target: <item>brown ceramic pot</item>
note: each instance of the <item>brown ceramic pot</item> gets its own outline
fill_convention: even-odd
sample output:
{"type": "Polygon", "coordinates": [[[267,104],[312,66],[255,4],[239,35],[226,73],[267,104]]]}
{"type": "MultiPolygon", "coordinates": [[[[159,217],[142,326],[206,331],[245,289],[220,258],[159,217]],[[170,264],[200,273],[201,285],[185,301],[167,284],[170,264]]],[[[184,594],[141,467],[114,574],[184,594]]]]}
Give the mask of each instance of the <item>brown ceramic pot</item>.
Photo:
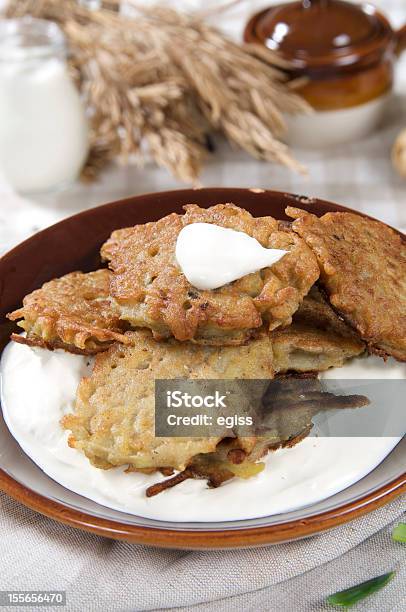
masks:
{"type": "Polygon", "coordinates": [[[278,5],[262,11],[251,18],[245,29],[244,38],[246,42],[263,44],[291,64],[288,73],[291,78],[305,77],[307,81],[299,91],[315,110],[324,111],[349,108],[372,101],[390,91],[393,83],[393,68],[398,55],[406,48],[406,24],[398,32],[392,28],[386,17],[369,4],[357,5],[339,0],[301,0],[303,1],[278,5]]]}

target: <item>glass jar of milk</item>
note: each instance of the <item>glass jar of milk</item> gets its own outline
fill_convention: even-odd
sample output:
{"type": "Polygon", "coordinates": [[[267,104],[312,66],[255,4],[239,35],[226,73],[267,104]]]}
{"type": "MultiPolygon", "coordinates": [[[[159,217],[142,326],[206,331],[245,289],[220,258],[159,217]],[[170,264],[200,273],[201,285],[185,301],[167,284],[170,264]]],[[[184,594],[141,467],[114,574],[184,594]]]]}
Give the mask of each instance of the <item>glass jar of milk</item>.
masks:
{"type": "Polygon", "coordinates": [[[64,35],[56,24],[49,21],[25,17],[21,19],[4,20],[0,22],[0,180],[4,180],[17,191],[28,193],[42,192],[57,189],[75,180],[80,172],[88,153],[88,130],[84,109],[78,92],[70,77],[66,60],[66,48],[64,35]]]}

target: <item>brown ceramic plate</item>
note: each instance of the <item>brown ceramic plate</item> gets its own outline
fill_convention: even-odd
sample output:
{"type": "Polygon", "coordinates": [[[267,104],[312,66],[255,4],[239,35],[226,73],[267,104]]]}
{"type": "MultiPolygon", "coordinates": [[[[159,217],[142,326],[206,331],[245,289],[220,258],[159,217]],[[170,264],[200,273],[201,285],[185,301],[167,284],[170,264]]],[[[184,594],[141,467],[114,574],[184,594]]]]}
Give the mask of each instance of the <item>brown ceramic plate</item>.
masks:
{"type": "MultiPolygon", "coordinates": [[[[406,491],[406,439],[402,440],[380,465],[360,481],[328,499],[304,509],[264,518],[218,523],[173,523],[141,518],[105,508],[62,487],[43,473],[23,452],[11,435],[0,416],[0,488],[24,505],[65,524],[105,536],[154,546],[191,549],[240,548],[289,541],[324,531],[373,510],[406,491]]],[[[247,209],[256,216],[269,214],[277,218],[285,219],[284,210],[287,205],[297,205],[319,215],[329,211],[349,210],[336,204],[278,192],[220,188],[216,189],[186,190],[149,194],[130,198],[86,211],[65,220],[28,239],[0,259],[1,302],[0,307],[0,349],[4,348],[14,327],[4,316],[20,304],[24,296],[47,280],[74,270],[91,271],[99,266],[99,248],[114,229],[157,219],[171,212],[181,212],[182,205],[193,202],[206,207],[215,203],[232,202],[247,209]]]]}

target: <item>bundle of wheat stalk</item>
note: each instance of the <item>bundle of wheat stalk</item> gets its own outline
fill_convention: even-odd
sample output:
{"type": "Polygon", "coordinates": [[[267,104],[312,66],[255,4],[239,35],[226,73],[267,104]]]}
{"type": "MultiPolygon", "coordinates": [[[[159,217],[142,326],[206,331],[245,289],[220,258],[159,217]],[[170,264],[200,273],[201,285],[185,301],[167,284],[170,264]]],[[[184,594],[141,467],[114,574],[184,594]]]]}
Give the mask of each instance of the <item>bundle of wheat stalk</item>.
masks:
{"type": "Polygon", "coordinates": [[[300,172],[302,167],[291,155],[286,145],[279,141],[284,131],[282,112],[295,113],[308,111],[307,105],[295,92],[280,69],[274,66],[279,61],[271,52],[258,46],[240,45],[233,43],[199,17],[181,14],[171,9],[159,7],[143,9],[138,6],[134,18],[118,12],[119,0],[108,0],[95,11],[74,0],[11,0],[6,11],[6,17],[33,16],[57,21],[69,41],[71,66],[88,107],[91,132],[91,150],[84,174],[90,179],[112,159],[143,161],[146,153],[182,181],[195,183],[209,149],[208,136],[212,131],[220,131],[231,141],[257,158],[281,163],[300,172]]]}

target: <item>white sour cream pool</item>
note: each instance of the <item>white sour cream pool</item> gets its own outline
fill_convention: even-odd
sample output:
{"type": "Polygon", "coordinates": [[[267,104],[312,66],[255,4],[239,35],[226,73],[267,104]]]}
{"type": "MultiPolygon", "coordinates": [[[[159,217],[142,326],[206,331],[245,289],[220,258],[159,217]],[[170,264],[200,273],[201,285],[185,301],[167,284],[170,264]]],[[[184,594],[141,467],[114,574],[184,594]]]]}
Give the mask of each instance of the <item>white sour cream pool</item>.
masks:
{"type": "MultiPolygon", "coordinates": [[[[181,522],[204,522],[249,519],[292,511],[320,501],[344,489],[362,478],[377,466],[397,444],[399,438],[307,438],[291,449],[282,449],[267,455],[265,471],[250,480],[235,479],[216,489],[208,489],[205,481],[189,480],[152,498],[146,498],[144,488],[164,478],[160,475],[126,474],[122,468],[100,470],[91,465],[84,455],[67,445],[68,432],[63,431],[59,423],[61,416],[73,410],[74,397],[80,378],[90,370],[91,364],[88,358],[59,351],[52,352],[11,342],[3,353],[1,364],[1,399],[5,421],[11,433],[28,456],[50,477],[68,489],[105,506],[147,518],[181,522]]],[[[358,359],[337,372],[350,378],[405,378],[406,365],[389,360],[386,364],[378,358],[371,357],[367,359],[358,359]]]]}

